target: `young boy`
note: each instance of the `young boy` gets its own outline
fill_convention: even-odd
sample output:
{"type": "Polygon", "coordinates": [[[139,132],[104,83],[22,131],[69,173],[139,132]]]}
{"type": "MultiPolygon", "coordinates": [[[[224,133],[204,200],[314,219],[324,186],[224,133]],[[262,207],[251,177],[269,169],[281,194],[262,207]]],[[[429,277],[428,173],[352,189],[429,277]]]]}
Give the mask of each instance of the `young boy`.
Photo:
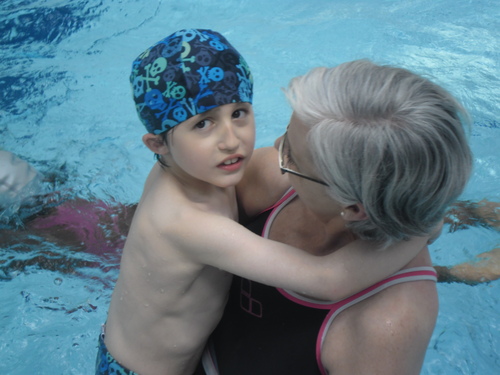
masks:
{"type": "Polygon", "coordinates": [[[211,30],[181,30],[164,39],[147,50],[134,62],[131,77],[137,111],[148,132],[143,138],[145,145],[156,154],[158,160],[145,183],[144,191],[134,216],[123,252],[119,275],[110,305],[105,331],[100,337],[96,373],[187,375],[193,372],[208,338],[223,313],[232,274],[317,297],[332,300],[346,297],[371,285],[401,268],[425,245],[427,238],[416,238],[402,245],[396,245],[384,251],[384,255],[374,251],[374,244],[358,241],[326,257],[315,257],[283,244],[263,239],[239,225],[235,187],[242,178],[254,146],[255,129],[252,108],[252,76],[244,59],[223,36],[211,30]],[[363,256],[364,262],[351,262],[363,256]]]}

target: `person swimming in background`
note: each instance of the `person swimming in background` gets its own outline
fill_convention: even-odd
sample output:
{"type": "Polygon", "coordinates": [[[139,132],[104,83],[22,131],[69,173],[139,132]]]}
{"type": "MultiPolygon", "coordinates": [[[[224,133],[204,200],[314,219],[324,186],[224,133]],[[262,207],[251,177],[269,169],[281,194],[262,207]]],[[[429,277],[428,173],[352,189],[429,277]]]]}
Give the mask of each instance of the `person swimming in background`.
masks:
{"type": "Polygon", "coordinates": [[[30,164],[8,151],[0,149],[0,242],[4,245],[23,242],[26,237],[39,238],[66,247],[98,255],[121,252],[136,205],[126,205],[116,202],[93,201],[73,196],[70,188],[63,191],[58,187],[67,179],[63,172],[59,171],[43,175],[30,164]]]}

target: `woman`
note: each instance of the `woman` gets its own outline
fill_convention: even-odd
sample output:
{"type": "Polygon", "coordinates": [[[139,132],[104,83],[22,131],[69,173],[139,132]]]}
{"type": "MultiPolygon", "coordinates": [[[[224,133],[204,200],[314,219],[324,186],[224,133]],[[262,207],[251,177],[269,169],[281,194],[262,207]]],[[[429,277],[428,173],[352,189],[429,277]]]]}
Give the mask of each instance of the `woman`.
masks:
{"type": "MultiPolygon", "coordinates": [[[[293,114],[285,135],[276,141],[277,149],[265,149],[255,153],[241,188],[239,198],[244,216],[252,222],[249,227],[269,238],[290,244],[316,255],[328,254],[357,238],[373,239],[386,244],[429,232],[443,217],[447,208],[461,193],[468,180],[472,159],[462,122],[466,115],[460,104],[443,89],[427,80],[403,69],[375,65],[367,61],[354,61],[331,69],[319,68],[291,81],[287,94],[293,109],[293,114]],[[290,184],[295,190],[280,198],[290,184]],[[280,169],[275,166],[279,157],[280,169]]],[[[317,301],[300,295],[300,291],[277,290],[240,278],[234,280],[224,317],[212,337],[212,350],[205,353],[204,362],[206,374],[361,374],[370,373],[393,374],[419,374],[436,319],[439,306],[429,251],[425,248],[397,274],[359,294],[339,302],[317,301]]]]}

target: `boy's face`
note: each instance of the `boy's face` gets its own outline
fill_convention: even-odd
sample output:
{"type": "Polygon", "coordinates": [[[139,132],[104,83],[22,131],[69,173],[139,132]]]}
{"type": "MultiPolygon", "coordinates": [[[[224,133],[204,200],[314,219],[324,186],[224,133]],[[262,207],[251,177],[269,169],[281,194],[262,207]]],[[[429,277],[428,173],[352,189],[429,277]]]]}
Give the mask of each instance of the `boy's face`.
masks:
{"type": "Polygon", "coordinates": [[[202,114],[194,116],[175,127],[168,135],[168,153],[164,156],[166,163],[175,170],[179,177],[203,181],[219,187],[227,187],[236,185],[243,176],[245,168],[253,152],[255,140],[255,126],[253,110],[251,103],[232,103],[217,107],[202,114]]]}

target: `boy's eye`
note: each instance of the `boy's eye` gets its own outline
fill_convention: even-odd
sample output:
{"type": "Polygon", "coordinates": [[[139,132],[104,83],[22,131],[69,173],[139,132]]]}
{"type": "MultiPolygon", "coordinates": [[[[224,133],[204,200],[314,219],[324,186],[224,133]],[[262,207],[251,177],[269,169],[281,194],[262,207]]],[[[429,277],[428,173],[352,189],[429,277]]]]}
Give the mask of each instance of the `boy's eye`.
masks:
{"type": "Polygon", "coordinates": [[[232,114],[232,117],[235,118],[239,118],[244,117],[247,113],[247,111],[243,109],[237,109],[239,110],[235,110],[232,114]]]}
{"type": "Polygon", "coordinates": [[[197,123],[194,127],[197,129],[205,129],[211,125],[212,123],[213,122],[207,119],[206,119],[197,123]]]}

